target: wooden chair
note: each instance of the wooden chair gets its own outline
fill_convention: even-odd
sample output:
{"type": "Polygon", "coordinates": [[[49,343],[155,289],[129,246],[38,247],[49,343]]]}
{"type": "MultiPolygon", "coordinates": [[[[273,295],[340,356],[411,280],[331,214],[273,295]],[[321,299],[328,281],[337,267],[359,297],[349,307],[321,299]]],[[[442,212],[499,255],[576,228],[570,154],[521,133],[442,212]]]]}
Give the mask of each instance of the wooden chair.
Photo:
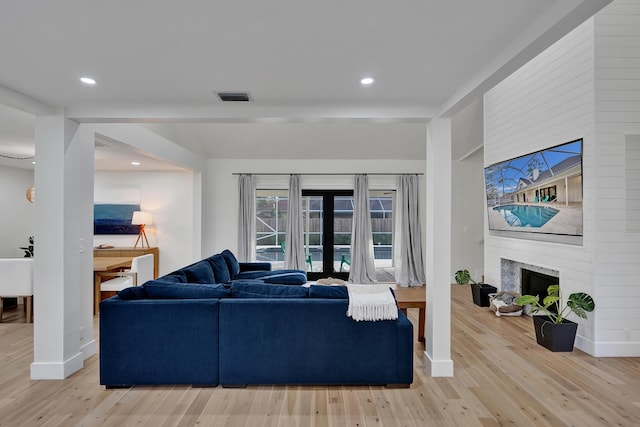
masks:
{"type": "Polygon", "coordinates": [[[132,258],[131,269],[119,272],[101,272],[97,273],[97,279],[99,282],[101,295],[101,299],[129,287],[141,285],[154,278],[154,254],[148,254],[132,258]],[[102,278],[112,278],[103,282],[102,278]]]}
{"type": "Polygon", "coordinates": [[[7,259],[0,259],[0,322],[2,322],[3,298],[23,298],[25,313],[26,314],[25,321],[30,324],[33,320],[33,258],[9,258],[7,259]]]}

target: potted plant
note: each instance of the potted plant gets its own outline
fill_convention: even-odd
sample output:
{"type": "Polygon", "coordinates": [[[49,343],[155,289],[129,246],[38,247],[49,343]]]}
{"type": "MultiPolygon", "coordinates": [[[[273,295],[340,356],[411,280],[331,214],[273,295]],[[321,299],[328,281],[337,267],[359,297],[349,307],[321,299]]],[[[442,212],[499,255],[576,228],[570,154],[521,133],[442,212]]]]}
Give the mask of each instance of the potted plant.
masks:
{"type": "Polygon", "coordinates": [[[483,307],[489,307],[490,305],[489,294],[497,292],[497,288],[491,285],[481,282],[475,281],[471,276],[467,268],[456,272],[454,276],[457,284],[461,285],[465,285],[471,282],[471,289],[473,301],[476,305],[483,307]]]}
{"type": "Polygon", "coordinates": [[[24,257],[29,258],[34,256],[34,236],[30,236],[28,239],[29,245],[25,247],[21,247],[19,248],[25,251],[24,257]]]}
{"type": "Polygon", "coordinates": [[[539,295],[522,295],[516,299],[516,304],[523,305],[530,305],[533,314],[543,311],[545,315],[533,316],[533,320],[537,343],[555,352],[571,352],[573,348],[578,324],[564,318],[570,311],[579,317],[586,319],[588,312],[592,312],[595,308],[594,300],[587,293],[573,293],[569,295],[565,306],[561,307],[562,300],[559,285],[555,284],[547,288],[548,295],[540,302],[539,295]]]}

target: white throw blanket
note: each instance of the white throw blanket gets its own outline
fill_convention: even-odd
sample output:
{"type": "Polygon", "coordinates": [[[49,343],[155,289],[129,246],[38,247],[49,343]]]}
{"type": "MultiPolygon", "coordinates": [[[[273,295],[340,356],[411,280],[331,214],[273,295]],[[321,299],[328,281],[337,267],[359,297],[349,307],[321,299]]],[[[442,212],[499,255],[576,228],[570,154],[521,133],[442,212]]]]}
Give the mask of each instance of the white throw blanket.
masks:
{"type": "Polygon", "coordinates": [[[396,302],[388,286],[389,285],[357,285],[347,284],[349,299],[347,315],[357,321],[397,320],[398,316],[398,311],[396,302]]]}

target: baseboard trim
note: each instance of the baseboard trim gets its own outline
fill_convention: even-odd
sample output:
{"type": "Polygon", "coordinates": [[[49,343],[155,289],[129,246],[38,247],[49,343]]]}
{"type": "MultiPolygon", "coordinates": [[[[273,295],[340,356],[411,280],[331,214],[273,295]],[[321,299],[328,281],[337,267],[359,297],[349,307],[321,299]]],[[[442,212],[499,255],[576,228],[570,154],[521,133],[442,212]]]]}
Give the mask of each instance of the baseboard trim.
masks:
{"type": "Polygon", "coordinates": [[[83,354],[80,352],[63,362],[33,362],[30,367],[32,380],[57,380],[64,379],[74,373],[83,368],[83,354]]]}
{"type": "Polygon", "coordinates": [[[629,342],[599,342],[595,343],[593,356],[598,357],[640,357],[640,342],[635,341],[629,342]]]}
{"type": "Polygon", "coordinates": [[[93,338],[92,340],[85,344],[85,345],[81,346],[80,351],[81,352],[83,356],[83,360],[85,360],[90,357],[96,354],[96,342],[93,338]]]}
{"type": "Polygon", "coordinates": [[[433,377],[453,377],[453,363],[452,359],[448,359],[434,360],[430,357],[426,351],[424,353],[424,366],[428,373],[433,377]]]}

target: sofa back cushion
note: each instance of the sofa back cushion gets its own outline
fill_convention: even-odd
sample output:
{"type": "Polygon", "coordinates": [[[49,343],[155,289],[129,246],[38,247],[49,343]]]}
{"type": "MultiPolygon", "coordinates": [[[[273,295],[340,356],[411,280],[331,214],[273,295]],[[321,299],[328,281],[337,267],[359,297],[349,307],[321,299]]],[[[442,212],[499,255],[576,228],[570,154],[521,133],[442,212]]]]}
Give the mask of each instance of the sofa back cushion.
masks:
{"type": "Polygon", "coordinates": [[[132,286],[134,287],[129,287],[122,290],[117,294],[120,299],[127,300],[133,300],[146,299],[147,297],[145,289],[143,286],[132,286]]]}
{"type": "Polygon", "coordinates": [[[266,284],[259,281],[233,281],[231,288],[231,293],[233,298],[304,298],[308,297],[308,288],[297,286],[270,284],[266,284]]]}
{"type": "Polygon", "coordinates": [[[208,284],[186,283],[178,283],[164,282],[160,280],[154,280],[145,283],[142,287],[146,294],[147,298],[154,299],[190,299],[213,298],[225,298],[231,296],[231,291],[222,284],[208,284]]]}
{"type": "Polygon", "coordinates": [[[203,260],[183,268],[181,271],[183,271],[186,277],[186,282],[190,283],[209,284],[214,284],[216,283],[210,263],[205,260],[203,260]]]}
{"type": "Polygon", "coordinates": [[[223,256],[219,254],[217,254],[205,259],[210,263],[216,283],[225,283],[230,282],[231,278],[228,266],[223,256]]]}
{"type": "Polygon", "coordinates": [[[240,270],[239,262],[235,256],[230,250],[226,249],[221,254],[225,261],[227,265],[230,275],[232,279],[236,277],[239,274],[240,270]]]}
{"type": "Polygon", "coordinates": [[[183,283],[187,282],[187,279],[185,274],[183,270],[178,270],[162,277],[158,279],[160,279],[167,282],[172,282],[183,283]]]}
{"type": "Polygon", "coordinates": [[[312,298],[344,299],[348,299],[348,291],[346,286],[337,286],[315,285],[311,285],[309,288],[309,297],[312,298]]]}

